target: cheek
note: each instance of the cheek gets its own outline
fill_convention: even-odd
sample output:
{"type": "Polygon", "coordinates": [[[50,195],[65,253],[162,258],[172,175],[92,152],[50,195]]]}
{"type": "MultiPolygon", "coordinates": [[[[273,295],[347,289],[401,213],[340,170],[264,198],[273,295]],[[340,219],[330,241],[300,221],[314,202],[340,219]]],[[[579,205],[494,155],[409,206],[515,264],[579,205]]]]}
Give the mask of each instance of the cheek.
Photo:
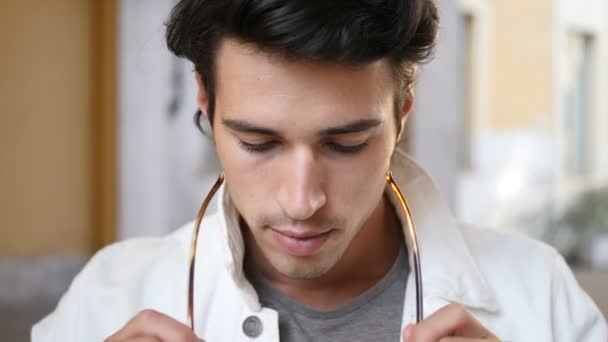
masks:
{"type": "Polygon", "coordinates": [[[223,129],[219,128],[214,132],[215,142],[217,153],[225,173],[233,175],[239,174],[239,176],[246,177],[250,179],[260,179],[260,176],[267,174],[267,169],[269,157],[262,154],[256,154],[246,150],[241,146],[239,138],[223,129]]]}
{"type": "Polygon", "coordinates": [[[247,219],[251,213],[256,213],[256,203],[267,203],[266,199],[260,198],[269,191],[263,191],[271,185],[266,183],[272,179],[268,177],[263,177],[260,173],[259,167],[252,156],[240,147],[235,139],[221,132],[216,132],[215,139],[217,152],[226,178],[226,185],[234,203],[242,215],[247,219]]]}
{"type": "Polygon", "coordinates": [[[337,178],[352,182],[360,182],[364,185],[371,182],[365,182],[366,179],[371,180],[376,179],[379,177],[383,178],[388,170],[393,148],[394,140],[385,134],[371,139],[366,149],[359,155],[352,157],[348,157],[333,163],[333,168],[342,175],[337,178]]]}
{"type": "Polygon", "coordinates": [[[388,141],[378,141],[369,145],[367,150],[358,157],[342,162],[332,164],[329,187],[332,200],[335,206],[339,206],[341,211],[349,215],[358,212],[364,215],[374,209],[379,196],[382,194],[386,186],[386,181],[385,177],[389,167],[392,150],[388,141]]]}
{"type": "Polygon", "coordinates": [[[248,179],[253,179],[257,178],[256,171],[256,159],[251,157],[251,154],[243,149],[239,144],[238,139],[221,128],[217,128],[214,133],[216,148],[222,167],[227,179],[231,179],[235,182],[240,183],[248,182],[248,179]]]}

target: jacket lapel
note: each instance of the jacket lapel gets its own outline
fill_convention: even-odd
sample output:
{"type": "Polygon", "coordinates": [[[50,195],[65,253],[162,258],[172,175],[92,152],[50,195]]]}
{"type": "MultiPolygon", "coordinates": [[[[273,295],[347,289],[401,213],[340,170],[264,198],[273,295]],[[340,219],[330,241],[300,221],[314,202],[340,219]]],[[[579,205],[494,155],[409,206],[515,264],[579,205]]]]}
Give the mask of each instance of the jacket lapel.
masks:
{"type": "MultiPolygon", "coordinates": [[[[395,180],[407,201],[416,229],[420,255],[424,299],[432,304],[425,311],[425,316],[439,308],[433,308],[433,302],[441,302],[446,303],[453,302],[462,304],[469,308],[479,309],[491,312],[497,311],[497,302],[483,275],[480,271],[467,245],[459,226],[427,173],[402,151],[397,149],[391,163],[391,169],[395,180]]],[[[405,217],[397,198],[390,192],[389,197],[402,224],[408,247],[411,251],[411,242],[406,232],[405,217]]],[[[408,285],[409,293],[414,296],[413,267],[408,285]]],[[[414,309],[406,299],[408,316],[413,316],[414,309]]]]}

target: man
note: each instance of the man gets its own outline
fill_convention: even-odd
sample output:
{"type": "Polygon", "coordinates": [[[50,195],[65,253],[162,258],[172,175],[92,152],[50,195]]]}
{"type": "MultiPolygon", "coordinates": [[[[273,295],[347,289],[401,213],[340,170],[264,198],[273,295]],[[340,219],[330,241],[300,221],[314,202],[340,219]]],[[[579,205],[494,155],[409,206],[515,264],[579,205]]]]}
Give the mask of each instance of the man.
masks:
{"type": "Polygon", "coordinates": [[[188,256],[192,224],[167,237],[132,240],[110,246],[96,255],[74,281],[54,312],[32,329],[34,341],[234,341],[607,341],[605,318],[578,285],[562,258],[552,249],[524,237],[461,226],[452,217],[425,172],[396,147],[414,102],[413,85],[417,65],[430,57],[438,25],[437,10],[431,0],[314,1],[310,0],[181,0],[173,10],[168,26],[168,45],[173,52],[194,62],[198,87],[199,120],[207,120],[226,178],[216,198],[220,212],[203,219],[197,252],[194,295],[194,331],[187,326],[188,256]],[[415,324],[414,273],[407,256],[413,248],[401,210],[386,181],[389,170],[408,201],[417,231],[422,262],[424,321],[415,324]]]}

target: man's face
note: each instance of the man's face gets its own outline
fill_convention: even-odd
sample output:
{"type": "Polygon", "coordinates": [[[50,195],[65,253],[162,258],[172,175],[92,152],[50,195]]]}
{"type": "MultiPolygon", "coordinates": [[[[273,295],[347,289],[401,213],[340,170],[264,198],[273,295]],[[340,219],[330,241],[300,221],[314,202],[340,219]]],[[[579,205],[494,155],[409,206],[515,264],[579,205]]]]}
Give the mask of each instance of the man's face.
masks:
{"type": "MultiPolygon", "coordinates": [[[[214,138],[225,175],[227,189],[257,248],[274,269],[285,276],[297,279],[314,279],[326,273],[340,260],[372,213],[379,206],[385,186],[385,176],[396,141],[397,127],[394,115],[394,86],[389,75],[389,66],[384,62],[377,62],[360,68],[285,61],[233,40],[225,40],[218,51],[216,67],[216,107],[213,129],[214,138]]],[[[201,91],[198,102],[204,108],[206,101],[201,91]]]]}

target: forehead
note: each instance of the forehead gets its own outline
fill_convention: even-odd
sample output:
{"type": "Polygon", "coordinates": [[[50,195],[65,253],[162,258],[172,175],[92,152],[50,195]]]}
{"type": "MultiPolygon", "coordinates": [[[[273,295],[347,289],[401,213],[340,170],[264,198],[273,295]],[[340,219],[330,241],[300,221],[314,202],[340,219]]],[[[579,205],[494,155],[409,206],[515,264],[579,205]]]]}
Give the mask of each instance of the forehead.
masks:
{"type": "Polygon", "coordinates": [[[267,113],[275,117],[280,113],[289,113],[292,118],[303,115],[313,118],[315,113],[324,113],[326,119],[336,118],[338,121],[342,115],[365,114],[381,111],[382,107],[392,100],[394,93],[394,86],[387,61],[380,61],[357,67],[325,63],[319,63],[282,59],[276,55],[265,52],[249,44],[244,44],[232,39],[225,39],[220,45],[217,56],[216,71],[216,104],[218,113],[224,112],[234,115],[254,114],[261,118],[267,113]]]}

